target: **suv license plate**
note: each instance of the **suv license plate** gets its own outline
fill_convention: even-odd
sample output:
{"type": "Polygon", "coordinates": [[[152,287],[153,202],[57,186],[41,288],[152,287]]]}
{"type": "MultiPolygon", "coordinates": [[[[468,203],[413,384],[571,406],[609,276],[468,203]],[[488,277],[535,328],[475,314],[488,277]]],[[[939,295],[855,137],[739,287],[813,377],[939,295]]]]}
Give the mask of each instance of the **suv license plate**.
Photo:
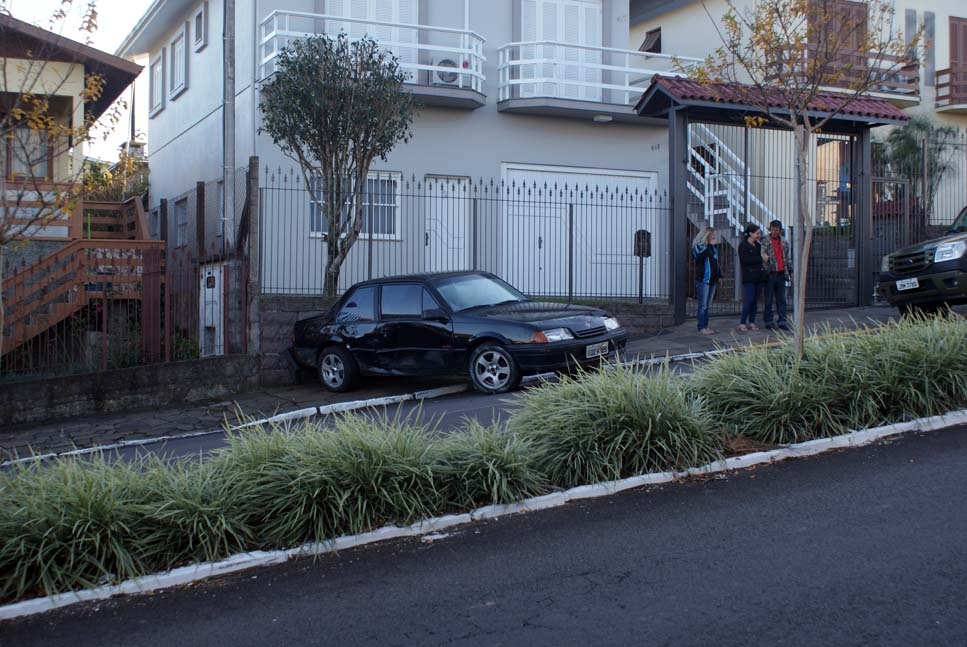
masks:
{"type": "Polygon", "coordinates": [[[919,283],[917,278],[912,278],[908,279],[896,280],[896,289],[899,291],[914,289],[919,287],[919,283]]]}
{"type": "Polygon", "coordinates": [[[606,355],[608,351],[608,341],[600,342],[599,343],[591,344],[586,347],[586,358],[591,358],[606,355]]]}

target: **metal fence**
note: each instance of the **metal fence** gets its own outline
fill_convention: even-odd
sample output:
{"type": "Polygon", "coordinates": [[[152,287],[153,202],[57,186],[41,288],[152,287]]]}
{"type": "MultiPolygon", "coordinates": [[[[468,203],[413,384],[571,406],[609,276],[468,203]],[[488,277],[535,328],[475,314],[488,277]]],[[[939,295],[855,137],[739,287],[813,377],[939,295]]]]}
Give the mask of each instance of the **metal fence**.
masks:
{"type": "MultiPolygon", "coordinates": [[[[494,272],[531,296],[568,300],[607,301],[668,301],[670,294],[668,249],[670,213],[666,193],[643,182],[640,186],[616,185],[511,183],[462,177],[433,176],[403,178],[399,173],[371,173],[363,192],[363,220],[361,234],[342,267],[338,285],[339,293],[360,280],[414,272],[476,269],[494,272]]],[[[310,190],[299,171],[292,170],[266,171],[261,189],[261,289],[264,294],[323,294],[329,229],[321,204],[325,197],[310,190]]]]}

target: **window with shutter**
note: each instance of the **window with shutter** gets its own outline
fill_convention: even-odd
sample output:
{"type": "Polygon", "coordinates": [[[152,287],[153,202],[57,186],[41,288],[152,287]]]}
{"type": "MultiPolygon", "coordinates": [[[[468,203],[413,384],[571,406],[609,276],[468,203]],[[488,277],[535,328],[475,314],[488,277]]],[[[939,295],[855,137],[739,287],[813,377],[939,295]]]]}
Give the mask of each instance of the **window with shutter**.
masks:
{"type": "Polygon", "coordinates": [[[949,17],[950,31],[950,97],[951,103],[958,104],[967,103],[967,18],[949,17]]]}
{"type": "Polygon", "coordinates": [[[600,47],[602,43],[602,0],[521,0],[521,40],[525,42],[549,41],[555,44],[522,47],[521,58],[535,60],[535,63],[521,65],[521,78],[548,79],[545,83],[525,84],[521,86],[521,96],[549,96],[599,101],[601,94],[600,88],[594,86],[601,83],[601,52],[567,45],[600,47]],[[549,62],[536,62],[536,58],[549,62]]]}

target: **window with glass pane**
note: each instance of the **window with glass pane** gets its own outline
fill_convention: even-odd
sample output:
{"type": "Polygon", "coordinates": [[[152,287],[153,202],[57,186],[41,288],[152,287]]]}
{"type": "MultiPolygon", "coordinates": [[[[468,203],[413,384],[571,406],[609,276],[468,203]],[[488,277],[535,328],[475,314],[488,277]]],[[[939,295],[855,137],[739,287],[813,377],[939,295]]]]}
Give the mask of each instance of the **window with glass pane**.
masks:
{"type": "Polygon", "coordinates": [[[188,78],[187,77],[187,47],[189,27],[189,23],[186,22],[180,32],[170,43],[170,94],[172,99],[176,98],[180,94],[187,89],[188,78]]]}
{"type": "Polygon", "coordinates": [[[164,48],[150,61],[149,68],[149,116],[153,116],[162,110],[164,106],[164,66],[166,51],[164,48]]]}
{"type": "Polygon", "coordinates": [[[389,284],[382,287],[380,302],[380,309],[382,318],[421,318],[423,311],[423,287],[419,284],[389,284]]]}
{"type": "Polygon", "coordinates": [[[375,296],[376,288],[371,286],[357,289],[349,298],[341,308],[336,317],[336,322],[371,321],[375,319],[375,296]]]}
{"type": "Polygon", "coordinates": [[[9,151],[10,169],[10,176],[38,178],[50,178],[51,174],[50,153],[49,141],[46,133],[38,132],[22,124],[14,127],[7,140],[7,147],[9,151]]]}
{"type": "MultiPolygon", "coordinates": [[[[373,238],[397,238],[399,234],[399,209],[400,173],[375,172],[369,174],[362,196],[362,219],[361,236],[368,237],[372,231],[373,238]]],[[[316,235],[327,233],[329,228],[325,208],[325,198],[323,194],[323,185],[321,177],[317,176],[312,181],[310,188],[310,233],[316,235]]],[[[344,225],[352,214],[351,206],[348,202],[340,214],[344,225]]]]}

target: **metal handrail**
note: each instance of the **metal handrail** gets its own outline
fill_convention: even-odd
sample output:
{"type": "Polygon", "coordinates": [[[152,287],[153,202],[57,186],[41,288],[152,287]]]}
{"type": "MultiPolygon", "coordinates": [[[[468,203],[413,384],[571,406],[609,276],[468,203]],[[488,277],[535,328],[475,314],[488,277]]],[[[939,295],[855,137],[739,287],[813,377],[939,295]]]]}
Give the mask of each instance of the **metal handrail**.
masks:
{"type": "Polygon", "coordinates": [[[676,64],[699,63],[700,59],[614,48],[575,44],[556,41],[519,41],[506,44],[498,50],[498,101],[525,96],[548,96],[554,98],[575,98],[630,105],[638,100],[646,83],[656,74],[682,76],[674,68],[676,64]],[[544,48],[555,48],[552,56],[544,56],[544,48]],[[646,65],[660,60],[661,65],[646,65]],[[578,97],[570,96],[578,88],[578,97]]]}
{"type": "Polygon", "coordinates": [[[274,61],[280,50],[293,40],[323,34],[334,35],[345,30],[340,27],[346,24],[361,25],[367,28],[379,27],[398,30],[396,39],[377,38],[378,42],[388,50],[397,54],[403,51],[412,51],[414,60],[399,60],[400,68],[412,78],[407,82],[418,85],[431,85],[434,73],[454,73],[458,75],[453,87],[466,88],[483,93],[485,78],[482,68],[486,58],[483,52],[484,38],[472,30],[354,18],[328,14],[274,10],[260,24],[261,31],[259,69],[261,80],[274,73],[274,61]],[[433,34],[456,38],[458,42],[451,44],[420,42],[421,34],[433,34]],[[457,58],[458,68],[439,65],[435,63],[444,58],[457,58]],[[405,32],[413,36],[412,42],[398,38],[405,32]],[[420,81],[418,72],[426,72],[426,83],[420,81]],[[340,26],[338,30],[329,29],[333,24],[340,26]]]}

